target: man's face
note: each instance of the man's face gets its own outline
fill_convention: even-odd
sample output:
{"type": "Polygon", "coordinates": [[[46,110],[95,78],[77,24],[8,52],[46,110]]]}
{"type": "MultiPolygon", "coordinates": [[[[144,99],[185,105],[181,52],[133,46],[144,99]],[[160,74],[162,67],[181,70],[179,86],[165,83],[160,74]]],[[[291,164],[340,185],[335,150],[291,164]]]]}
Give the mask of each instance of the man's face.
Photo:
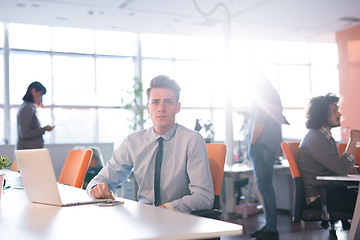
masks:
{"type": "Polygon", "coordinates": [[[331,128],[340,126],[341,114],[339,111],[339,107],[335,104],[337,103],[332,103],[330,104],[329,104],[328,121],[328,126],[331,128]]]}
{"type": "Polygon", "coordinates": [[[151,117],[153,123],[153,127],[156,132],[161,135],[170,129],[175,123],[175,116],[180,110],[180,106],[181,106],[180,102],[177,102],[174,91],[170,89],[162,88],[155,88],[150,91],[149,101],[147,105],[147,109],[151,117]]]}

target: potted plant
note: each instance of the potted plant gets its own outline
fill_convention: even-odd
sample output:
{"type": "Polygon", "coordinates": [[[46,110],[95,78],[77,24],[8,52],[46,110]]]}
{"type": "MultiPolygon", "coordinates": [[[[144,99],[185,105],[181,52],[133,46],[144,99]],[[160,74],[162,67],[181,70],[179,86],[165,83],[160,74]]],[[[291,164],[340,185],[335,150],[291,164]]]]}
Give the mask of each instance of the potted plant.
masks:
{"type": "MultiPolygon", "coordinates": [[[[131,123],[130,128],[134,131],[141,130],[144,128],[144,124],[146,121],[146,119],[144,119],[144,111],[146,110],[146,106],[143,103],[143,86],[142,81],[139,77],[135,77],[134,80],[133,89],[125,91],[132,97],[131,101],[124,105],[126,110],[130,110],[134,112],[134,117],[135,118],[131,119],[131,123]]],[[[122,103],[124,101],[123,97],[122,99],[122,103]]]]}
{"type": "MultiPolygon", "coordinates": [[[[12,162],[8,163],[9,161],[7,157],[5,156],[0,156],[0,170],[4,168],[6,168],[12,165],[12,162]]],[[[0,172],[0,200],[1,198],[1,194],[3,189],[4,183],[4,174],[0,172]]]]}

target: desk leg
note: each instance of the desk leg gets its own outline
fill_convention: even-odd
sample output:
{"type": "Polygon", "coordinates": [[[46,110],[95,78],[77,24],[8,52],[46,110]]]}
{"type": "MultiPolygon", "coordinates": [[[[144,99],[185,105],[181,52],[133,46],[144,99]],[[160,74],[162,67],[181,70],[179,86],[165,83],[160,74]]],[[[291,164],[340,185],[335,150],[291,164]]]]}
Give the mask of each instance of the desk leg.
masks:
{"type": "Polygon", "coordinates": [[[225,177],[225,181],[226,195],[226,209],[227,213],[235,213],[235,209],[236,205],[234,193],[234,179],[231,177],[225,177]]]}
{"type": "Polygon", "coordinates": [[[247,218],[248,216],[248,208],[251,196],[251,192],[253,187],[253,181],[251,180],[251,176],[250,176],[247,178],[251,181],[248,182],[248,190],[247,195],[245,199],[244,208],[242,216],[243,218],[247,218]]]}
{"type": "MultiPolygon", "coordinates": [[[[353,216],[352,220],[351,225],[350,231],[348,237],[349,240],[354,240],[357,229],[359,225],[360,215],[360,192],[359,190],[358,192],[357,199],[353,216]]],[[[359,189],[360,191],[360,181],[359,183],[359,189]]]]}
{"type": "Polygon", "coordinates": [[[220,208],[222,211],[222,215],[223,213],[224,220],[228,220],[229,218],[229,216],[225,205],[220,195],[220,208]]]}
{"type": "Polygon", "coordinates": [[[244,210],[242,215],[244,219],[248,217],[248,208],[251,196],[251,192],[253,188],[254,189],[257,196],[257,198],[261,205],[263,206],[262,209],[265,215],[265,212],[264,203],[261,195],[259,191],[258,190],[253,174],[245,176],[249,179],[247,197],[246,195],[244,210]]]}
{"type": "Polygon", "coordinates": [[[265,210],[264,203],[261,195],[257,187],[257,184],[256,184],[254,176],[252,176],[254,175],[250,176],[250,179],[252,183],[252,187],[253,186],[256,193],[257,197],[259,201],[262,206],[262,209],[264,214],[266,213],[265,210]]]}

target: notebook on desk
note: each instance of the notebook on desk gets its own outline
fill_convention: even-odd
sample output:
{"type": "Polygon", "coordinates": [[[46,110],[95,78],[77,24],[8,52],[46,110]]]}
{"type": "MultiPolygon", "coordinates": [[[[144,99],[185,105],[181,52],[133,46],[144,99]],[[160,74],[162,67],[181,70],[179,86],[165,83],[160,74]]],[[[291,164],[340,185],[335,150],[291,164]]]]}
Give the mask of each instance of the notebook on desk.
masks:
{"type": "Polygon", "coordinates": [[[94,199],[88,196],[85,191],[81,191],[77,188],[57,183],[55,174],[53,168],[51,158],[48,149],[32,149],[30,150],[16,150],[15,152],[22,178],[23,184],[27,198],[30,202],[61,206],[69,206],[113,201],[110,199],[94,199]]]}

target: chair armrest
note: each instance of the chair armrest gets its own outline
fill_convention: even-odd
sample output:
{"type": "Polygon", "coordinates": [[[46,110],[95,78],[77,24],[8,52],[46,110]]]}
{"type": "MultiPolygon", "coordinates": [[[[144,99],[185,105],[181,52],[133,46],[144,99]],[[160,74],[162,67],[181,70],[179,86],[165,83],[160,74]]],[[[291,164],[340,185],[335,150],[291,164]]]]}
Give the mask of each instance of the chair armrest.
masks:
{"type": "Polygon", "coordinates": [[[206,210],[202,210],[194,211],[190,214],[194,215],[204,217],[215,219],[220,219],[221,211],[218,209],[210,209],[206,210]]]}

